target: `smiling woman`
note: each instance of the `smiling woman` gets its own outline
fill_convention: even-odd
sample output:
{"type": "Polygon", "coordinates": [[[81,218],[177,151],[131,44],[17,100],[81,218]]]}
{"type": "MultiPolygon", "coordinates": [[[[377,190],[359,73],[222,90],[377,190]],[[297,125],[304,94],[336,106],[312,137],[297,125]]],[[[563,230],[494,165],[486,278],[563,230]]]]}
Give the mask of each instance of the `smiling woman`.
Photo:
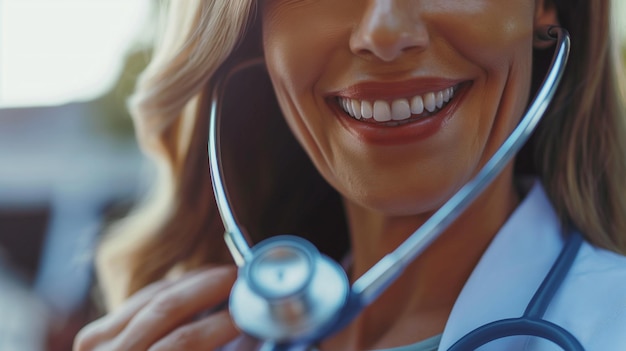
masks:
{"type": "MultiPolygon", "coordinates": [[[[426,215],[440,206],[483,165],[514,127],[528,100],[531,75],[533,28],[556,23],[556,11],[547,11],[527,1],[510,3],[483,2],[473,5],[442,2],[422,8],[391,2],[376,2],[361,16],[353,16],[361,10],[356,2],[344,2],[329,14],[327,2],[318,1],[311,4],[271,1],[263,8],[264,51],[278,100],[290,125],[320,172],[331,185],[358,207],[377,210],[396,216],[422,213],[426,215]],[[337,103],[338,99],[362,99],[373,105],[373,121],[366,119],[355,120],[346,117],[337,103]],[[417,95],[430,115],[415,115],[404,124],[389,122],[392,112],[397,114],[400,106],[417,95]],[[447,89],[457,90],[447,108],[437,110],[437,93],[443,108],[443,92],[447,89]],[[412,173],[414,181],[409,183],[402,180],[412,173]]],[[[491,203],[493,227],[499,227],[517,199],[511,198],[491,203]],[[497,219],[495,208],[508,209],[497,219]]],[[[417,228],[423,217],[416,222],[408,225],[417,228]]]]}
{"type": "Polygon", "coordinates": [[[56,0],[52,2],[43,0],[0,0],[0,102],[0,106],[28,106],[53,105],[76,101],[82,101],[94,98],[102,94],[112,86],[121,68],[124,56],[132,40],[142,27],[149,13],[150,0],[133,1],[115,0],[56,0]]]}
{"type": "MultiPolygon", "coordinates": [[[[568,330],[579,349],[602,350],[625,346],[626,311],[623,307],[626,273],[626,122],[610,22],[611,1],[521,0],[424,0],[302,1],[287,0],[171,1],[167,29],[133,99],[133,115],[143,147],[161,166],[161,181],[149,201],[132,216],[116,225],[102,245],[98,257],[99,275],[112,312],[100,322],[84,328],[76,343],[76,350],[96,349],[101,345],[115,345],[116,349],[192,350],[197,349],[253,350],[259,347],[258,334],[243,335],[221,306],[237,275],[231,266],[207,169],[206,139],[211,93],[222,79],[231,78],[222,90],[222,162],[229,195],[238,220],[254,243],[275,234],[294,233],[312,241],[322,252],[342,262],[348,280],[354,282],[414,232],[482,168],[516,126],[544,78],[555,47],[537,35],[553,25],[571,33],[571,56],[556,96],[532,139],[473,203],[358,316],[337,329],[294,347],[330,350],[401,349],[447,350],[478,326],[521,316],[548,287],[557,294],[541,303],[541,317],[568,330]],[[551,271],[556,260],[568,262],[560,288],[552,289],[551,271]],[[235,66],[263,57],[262,69],[230,75],[235,66]]],[[[480,350],[552,350],[546,341],[518,335],[490,343],[480,350]]],[[[241,276],[251,260],[244,251],[241,276]]],[[[273,299],[268,310],[280,310],[273,299]]]]}

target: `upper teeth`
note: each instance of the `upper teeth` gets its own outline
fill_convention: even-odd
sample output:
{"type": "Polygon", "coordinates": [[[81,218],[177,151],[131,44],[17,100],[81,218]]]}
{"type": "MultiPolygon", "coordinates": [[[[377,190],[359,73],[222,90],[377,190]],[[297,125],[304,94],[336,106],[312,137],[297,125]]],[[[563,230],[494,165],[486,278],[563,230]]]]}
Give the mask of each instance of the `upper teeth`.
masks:
{"type": "Polygon", "coordinates": [[[390,102],[383,100],[372,100],[374,101],[352,99],[343,97],[338,97],[338,101],[340,105],[349,115],[357,119],[368,119],[373,117],[375,121],[384,122],[395,120],[404,120],[409,118],[413,115],[421,115],[425,110],[431,113],[441,108],[452,99],[455,91],[454,87],[450,87],[443,90],[434,92],[430,92],[423,95],[417,95],[411,98],[402,98],[394,100],[390,102]]]}

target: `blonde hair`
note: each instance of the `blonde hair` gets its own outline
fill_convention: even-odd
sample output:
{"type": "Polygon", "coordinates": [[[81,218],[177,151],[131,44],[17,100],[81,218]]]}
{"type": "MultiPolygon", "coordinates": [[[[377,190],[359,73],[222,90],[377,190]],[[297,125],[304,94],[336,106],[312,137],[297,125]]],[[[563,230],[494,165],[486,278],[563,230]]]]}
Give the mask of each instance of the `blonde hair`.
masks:
{"type": "MultiPolygon", "coordinates": [[[[109,307],[114,307],[131,294],[152,281],[160,279],[176,268],[186,269],[210,262],[225,262],[230,261],[221,239],[222,231],[211,188],[206,152],[207,120],[204,95],[211,85],[211,80],[221,66],[234,60],[234,50],[245,37],[246,29],[254,13],[255,0],[180,0],[171,2],[164,35],[150,65],[142,75],[131,104],[137,135],[143,149],[158,166],[158,178],[151,197],[130,216],[115,225],[101,245],[97,257],[98,273],[109,307]]],[[[578,1],[575,6],[566,1],[556,1],[563,26],[572,29],[572,57],[563,83],[551,110],[542,124],[532,145],[537,153],[536,173],[541,177],[554,204],[564,221],[570,221],[580,228],[593,244],[626,254],[626,127],[616,77],[616,65],[608,23],[610,3],[606,1],[578,1]]]]}
{"type": "Polygon", "coordinates": [[[128,296],[148,283],[160,279],[180,262],[184,268],[200,265],[208,256],[219,262],[227,260],[222,246],[214,244],[221,235],[219,231],[221,224],[215,209],[209,174],[207,167],[206,140],[207,120],[197,116],[202,89],[235,48],[246,29],[255,3],[250,0],[179,0],[168,3],[166,25],[155,49],[150,64],[142,74],[129,104],[139,142],[143,152],[155,162],[157,177],[151,193],[131,215],[111,227],[98,250],[96,264],[100,283],[108,309],[117,306],[128,296]]]}
{"type": "Polygon", "coordinates": [[[563,221],[571,222],[581,230],[589,241],[598,246],[625,254],[626,249],[626,117],[623,103],[625,98],[620,87],[624,80],[620,75],[620,64],[615,45],[614,34],[611,30],[611,1],[570,1],[560,0],[555,2],[559,11],[561,24],[571,32],[572,44],[569,66],[556,99],[539,129],[539,137],[536,144],[537,158],[541,177],[555,207],[563,221]]]}

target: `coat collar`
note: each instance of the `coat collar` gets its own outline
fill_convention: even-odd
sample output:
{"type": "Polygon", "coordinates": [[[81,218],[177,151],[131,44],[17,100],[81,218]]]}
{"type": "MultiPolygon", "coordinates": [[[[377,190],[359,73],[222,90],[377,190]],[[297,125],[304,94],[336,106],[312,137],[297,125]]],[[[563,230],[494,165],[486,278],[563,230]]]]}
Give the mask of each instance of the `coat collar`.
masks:
{"type": "Polygon", "coordinates": [[[446,350],[459,339],[476,328],[490,322],[502,319],[520,317],[556,259],[564,244],[561,234],[561,228],[558,218],[539,181],[535,182],[526,197],[499,231],[470,276],[459,296],[452,310],[443,334],[439,350],[446,350]]]}

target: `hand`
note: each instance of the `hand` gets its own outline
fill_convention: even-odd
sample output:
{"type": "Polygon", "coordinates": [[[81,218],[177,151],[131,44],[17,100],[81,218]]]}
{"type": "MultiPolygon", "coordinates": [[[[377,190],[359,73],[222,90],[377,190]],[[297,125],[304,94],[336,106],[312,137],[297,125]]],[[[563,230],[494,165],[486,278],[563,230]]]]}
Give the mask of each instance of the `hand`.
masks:
{"type": "Polygon", "coordinates": [[[74,342],[74,351],[134,351],[145,350],[154,351],[177,350],[211,350],[223,346],[236,337],[239,333],[233,324],[227,310],[218,311],[202,318],[194,318],[204,311],[212,309],[226,301],[237,274],[234,265],[189,272],[179,279],[172,281],[160,281],[150,285],[136,293],[123,305],[112,313],[88,325],[80,331],[74,342]]]}

